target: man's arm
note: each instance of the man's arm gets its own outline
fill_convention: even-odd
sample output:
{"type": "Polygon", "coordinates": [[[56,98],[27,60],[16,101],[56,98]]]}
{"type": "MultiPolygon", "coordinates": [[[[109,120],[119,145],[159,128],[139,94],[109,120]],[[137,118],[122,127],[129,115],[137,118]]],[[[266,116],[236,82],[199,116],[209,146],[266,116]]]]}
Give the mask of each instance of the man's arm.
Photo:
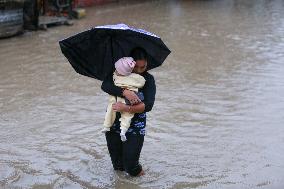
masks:
{"type": "Polygon", "coordinates": [[[134,105],[130,106],[120,102],[113,104],[113,110],[116,111],[120,112],[139,113],[147,112],[151,111],[154,104],[155,99],[156,89],[155,81],[153,76],[147,73],[146,77],[145,75],[146,82],[142,90],[142,91],[144,95],[144,101],[136,105],[134,105]]]}
{"type": "Polygon", "coordinates": [[[146,82],[144,86],[142,91],[144,95],[145,112],[147,112],[151,111],[155,101],[156,89],[155,81],[153,76],[151,74],[147,73],[146,77],[145,75],[146,82]]]}
{"type": "Polygon", "coordinates": [[[102,90],[110,95],[114,96],[118,96],[123,98],[122,93],[123,92],[122,88],[115,86],[113,80],[111,73],[110,75],[105,78],[101,86],[101,88],[102,90]]]}
{"type": "Polygon", "coordinates": [[[143,113],[145,109],[145,104],[142,102],[136,105],[132,105],[132,106],[124,104],[125,103],[117,102],[112,105],[113,110],[115,111],[122,112],[137,113],[143,113]]]}
{"type": "Polygon", "coordinates": [[[106,77],[101,86],[101,88],[102,90],[110,95],[115,96],[119,96],[119,97],[128,99],[132,105],[140,103],[141,101],[137,95],[132,91],[128,90],[123,90],[122,88],[115,86],[114,82],[113,81],[112,75],[108,75],[110,76],[106,77]]]}

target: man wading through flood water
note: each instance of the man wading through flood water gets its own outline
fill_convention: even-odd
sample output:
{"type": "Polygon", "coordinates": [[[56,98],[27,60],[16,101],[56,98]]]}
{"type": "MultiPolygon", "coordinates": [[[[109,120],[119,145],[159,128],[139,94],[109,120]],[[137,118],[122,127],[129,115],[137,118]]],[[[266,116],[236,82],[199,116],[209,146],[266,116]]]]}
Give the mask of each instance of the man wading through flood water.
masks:
{"type": "Polygon", "coordinates": [[[127,105],[123,103],[119,102],[114,103],[112,107],[117,113],[116,118],[112,127],[110,131],[106,132],[106,136],[107,144],[113,166],[115,170],[125,171],[132,176],[140,176],[144,174],[142,167],[139,163],[139,159],[144,140],[146,123],[146,112],[150,112],[154,104],[156,91],[155,81],[153,76],[147,72],[147,54],[145,50],[141,48],[134,48],[130,54],[130,57],[132,57],[136,63],[133,72],[139,74],[144,77],[146,81],[144,87],[138,90],[144,94],[144,100],[141,102],[137,95],[132,91],[115,86],[111,75],[104,80],[101,87],[103,91],[111,95],[116,96],[122,97],[128,99],[132,105],[127,105]],[[121,141],[120,130],[120,112],[125,112],[134,113],[134,117],[132,118],[130,126],[126,134],[127,140],[124,142],[121,141]]]}

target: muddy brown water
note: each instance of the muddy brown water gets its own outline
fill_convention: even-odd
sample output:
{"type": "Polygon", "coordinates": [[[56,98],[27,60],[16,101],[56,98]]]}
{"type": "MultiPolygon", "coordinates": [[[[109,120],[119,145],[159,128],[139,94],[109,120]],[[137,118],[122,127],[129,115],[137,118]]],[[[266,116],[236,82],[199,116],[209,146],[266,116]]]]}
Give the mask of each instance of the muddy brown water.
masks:
{"type": "Polygon", "coordinates": [[[150,1],[129,3],[125,1],[87,9],[87,17],[77,21],[70,27],[66,26],[54,27],[46,31],[28,32],[21,36],[0,40],[0,188],[31,188],[35,189],[58,188],[194,188],[202,189],[221,188],[255,188],[280,189],[284,187],[284,28],[284,1],[280,0],[206,0],[196,1],[150,1]],[[147,174],[140,178],[133,178],[122,172],[115,173],[112,169],[104,137],[100,132],[107,103],[107,95],[100,90],[100,82],[77,74],[61,53],[58,44],[60,40],[95,25],[123,23],[148,30],[160,36],[173,52],[162,66],[150,72],[156,77],[157,93],[154,109],[148,114],[147,134],[141,156],[141,162],[147,174]]]}

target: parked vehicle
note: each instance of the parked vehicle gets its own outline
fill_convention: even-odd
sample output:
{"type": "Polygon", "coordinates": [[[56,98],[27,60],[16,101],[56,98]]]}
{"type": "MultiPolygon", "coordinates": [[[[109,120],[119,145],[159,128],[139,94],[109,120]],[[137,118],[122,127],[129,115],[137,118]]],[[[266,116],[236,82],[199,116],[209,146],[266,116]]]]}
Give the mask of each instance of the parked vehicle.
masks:
{"type": "Polygon", "coordinates": [[[22,32],[23,30],[23,4],[24,0],[0,0],[0,38],[12,36],[22,32]]]}

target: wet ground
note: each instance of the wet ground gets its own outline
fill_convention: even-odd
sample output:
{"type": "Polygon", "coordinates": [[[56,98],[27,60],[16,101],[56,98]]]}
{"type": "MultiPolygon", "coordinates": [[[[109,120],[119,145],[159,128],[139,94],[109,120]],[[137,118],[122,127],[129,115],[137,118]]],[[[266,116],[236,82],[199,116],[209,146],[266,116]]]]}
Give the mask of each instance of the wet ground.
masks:
{"type": "Polygon", "coordinates": [[[72,27],[64,26],[51,28],[47,31],[29,32],[19,36],[0,41],[0,188],[31,188],[35,189],[66,188],[194,188],[202,189],[221,188],[239,189],[248,188],[282,189],[284,185],[284,47],[284,0],[199,0],[193,1],[153,1],[111,4],[87,9],[87,18],[76,21],[72,27]],[[148,115],[147,134],[141,156],[141,162],[147,174],[140,178],[132,178],[121,172],[117,173],[112,170],[104,136],[100,132],[107,103],[107,95],[100,90],[100,82],[77,74],[61,53],[58,44],[59,40],[96,25],[122,23],[148,30],[160,36],[173,52],[162,66],[150,72],[155,76],[157,87],[156,105],[148,115]]]}

